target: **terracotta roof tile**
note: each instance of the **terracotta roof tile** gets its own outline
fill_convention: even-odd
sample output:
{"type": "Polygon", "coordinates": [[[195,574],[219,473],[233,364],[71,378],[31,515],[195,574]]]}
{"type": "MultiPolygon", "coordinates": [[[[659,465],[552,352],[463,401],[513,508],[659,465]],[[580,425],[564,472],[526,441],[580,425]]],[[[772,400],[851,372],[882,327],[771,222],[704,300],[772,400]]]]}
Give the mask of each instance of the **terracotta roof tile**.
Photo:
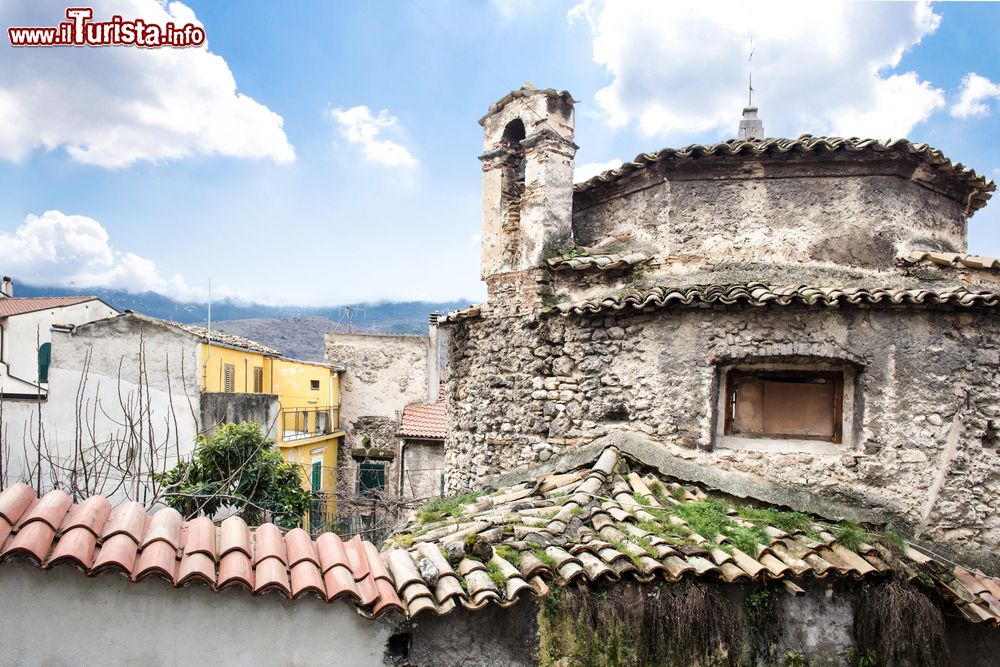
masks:
{"type": "MultiPolygon", "coordinates": [[[[414,516],[401,534],[408,545],[387,551],[388,567],[407,614],[447,613],[457,605],[476,610],[489,604],[512,605],[521,597],[547,594],[546,579],[583,585],[627,579],[642,582],[700,577],[726,582],[780,580],[791,594],[804,593],[796,581],[829,577],[857,579],[887,576],[891,569],[886,559],[896,558],[883,546],[863,543],[852,549],[837,541],[834,525],[799,514],[787,516],[787,525],[774,526],[770,515],[712,498],[710,492],[640,472],[641,466],[610,446],[587,468],[541,474],[522,483],[497,489],[462,506],[462,513],[425,523],[414,516]],[[693,502],[721,514],[716,534],[699,535],[685,517],[685,506],[693,502]]],[[[905,547],[900,563],[917,577],[931,576],[941,592],[970,620],[1000,627],[1000,580],[959,567],[951,568],[911,543],[905,547]]]]}
{"type": "Polygon", "coordinates": [[[87,323],[79,326],[84,327],[102,326],[121,318],[129,318],[165,328],[175,329],[192,335],[205,342],[256,352],[270,356],[280,356],[281,352],[275,349],[251,340],[215,329],[210,330],[200,326],[156,318],[131,311],[126,311],[120,315],[87,323]]]}
{"type": "Polygon", "coordinates": [[[356,536],[345,544],[336,534],[325,533],[314,541],[304,530],[295,529],[283,534],[275,524],[264,524],[251,531],[240,517],[229,517],[218,527],[205,516],[186,521],[173,509],[163,507],[151,515],[134,501],[112,508],[108,500],[97,495],[76,504],[62,491],[51,491],[39,500],[29,486],[16,484],[0,492],[0,560],[23,557],[47,569],[68,564],[92,575],[113,570],[136,582],[148,578],[162,578],[179,587],[200,583],[213,591],[238,586],[257,594],[274,593],[293,599],[312,594],[327,601],[345,597],[365,616],[375,616],[391,611],[404,612],[392,579],[376,547],[356,536]]]}
{"type": "Polygon", "coordinates": [[[103,540],[93,566],[90,571],[90,575],[113,569],[127,576],[131,576],[137,558],[138,544],[128,533],[118,532],[103,540]]]}
{"type": "Polygon", "coordinates": [[[677,287],[661,287],[617,293],[603,297],[548,307],[543,312],[550,314],[590,314],[609,311],[644,311],[670,307],[698,306],[703,304],[767,306],[785,306],[797,304],[815,307],[837,307],[843,305],[950,305],[962,308],[994,307],[1000,304],[1000,293],[986,290],[971,290],[964,287],[946,288],[936,292],[928,289],[840,287],[818,287],[802,285],[770,285],[758,283],[731,285],[700,285],[677,287]]]}
{"type": "Polygon", "coordinates": [[[64,562],[72,562],[84,570],[90,569],[94,564],[98,536],[84,527],[76,527],[65,531],[45,563],[46,567],[52,567],[64,562]]]}
{"type": "Polygon", "coordinates": [[[466,308],[454,310],[439,318],[438,324],[448,324],[458,322],[466,319],[477,318],[481,316],[485,308],[485,304],[475,304],[466,308]]]}
{"type": "Polygon", "coordinates": [[[397,435],[410,438],[421,439],[445,439],[447,432],[446,409],[446,401],[443,392],[437,402],[411,405],[404,408],[397,435]]]}
{"type": "Polygon", "coordinates": [[[914,251],[909,254],[898,258],[898,263],[905,266],[928,265],[934,265],[946,267],[988,270],[995,270],[1000,269],[1000,259],[961,253],[957,253],[926,251],[914,251]]]}
{"type": "Polygon", "coordinates": [[[562,270],[585,271],[591,270],[610,271],[626,269],[649,261],[650,257],[642,253],[631,253],[626,255],[612,254],[577,255],[567,255],[550,258],[546,260],[549,267],[557,271],[562,270]]]}
{"type": "Polygon", "coordinates": [[[34,297],[22,298],[16,297],[12,298],[8,297],[0,298],[0,317],[4,317],[79,304],[100,299],[95,296],[76,296],[74,297],[34,297]]]}
{"type": "Polygon", "coordinates": [[[933,170],[944,174],[964,187],[970,212],[983,208],[996,186],[992,181],[959,163],[954,163],[939,150],[924,144],[915,144],[905,139],[883,140],[802,135],[796,139],[780,138],[734,140],[708,145],[695,144],[679,149],[665,148],[657,152],[639,154],[634,160],[575,185],[574,192],[581,193],[617,181],[658,162],[733,156],[757,159],[793,153],[822,153],[835,152],[858,153],[898,153],[918,159],[933,170]]]}
{"type": "Polygon", "coordinates": [[[248,590],[253,590],[255,582],[254,571],[250,556],[240,549],[233,549],[221,557],[218,573],[218,586],[220,590],[232,586],[241,586],[248,590]]]}

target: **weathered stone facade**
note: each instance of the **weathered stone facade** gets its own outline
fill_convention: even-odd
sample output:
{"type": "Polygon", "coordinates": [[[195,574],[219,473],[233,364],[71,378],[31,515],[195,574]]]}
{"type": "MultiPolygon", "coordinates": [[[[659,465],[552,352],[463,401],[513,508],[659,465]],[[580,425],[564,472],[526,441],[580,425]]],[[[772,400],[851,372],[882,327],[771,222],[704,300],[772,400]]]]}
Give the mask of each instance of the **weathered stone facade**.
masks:
{"type": "MultiPolygon", "coordinates": [[[[1000,563],[1000,454],[1000,318],[994,271],[901,262],[899,258],[917,250],[966,252],[967,218],[987,200],[994,185],[925,146],[804,137],[797,140],[754,140],[656,153],[574,187],[565,184],[564,171],[547,181],[572,197],[546,196],[547,205],[572,208],[554,212],[549,219],[572,219],[571,235],[534,228],[548,250],[542,259],[503,264],[496,244],[483,244],[483,269],[490,295],[481,309],[449,315],[447,482],[450,492],[473,488],[493,474],[544,461],[563,448],[574,447],[615,431],[636,432],[656,443],[662,454],[711,472],[714,484],[725,487],[727,477],[756,480],[756,486],[740,482],[740,495],[762,497],[808,511],[894,524],[943,549],[983,565],[1000,563]],[[843,378],[842,433],[832,440],[734,438],[725,432],[727,372],[746,368],[833,370],[843,378]],[[633,253],[614,270],[602,270],[596,262],[557,263],[556,249],[563,259],[633,253]]],[[[504,203],[496,203],[488,151],[484,164],[484,239],[511,233],[504,203]]],[[[558,128],[572,122],[564,93],[526,89],[501,104],[503,124],[511,123],[533,98],[558,99],[558,128]]],[[[486,116],[487,143],[496,123],[486,116]]],[[[556,167],[572,170],[572,159],[556,167]]]]}

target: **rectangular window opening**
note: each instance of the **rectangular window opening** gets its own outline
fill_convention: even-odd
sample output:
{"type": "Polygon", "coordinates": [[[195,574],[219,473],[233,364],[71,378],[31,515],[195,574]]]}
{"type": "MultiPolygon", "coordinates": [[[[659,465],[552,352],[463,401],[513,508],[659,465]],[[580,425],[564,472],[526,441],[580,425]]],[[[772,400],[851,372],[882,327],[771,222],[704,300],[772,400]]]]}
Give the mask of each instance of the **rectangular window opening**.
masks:
{"type": "Polygon", "coordinates": [[[263,393],[263,367],[254,367],[253,372],[253,393],[263,393]]]}
{"type": "Polygon", "coordinates": [[[310,389],[316,391],[320,390],[320,380],[311,380],[310,383],[310,389]]]}
{"type": "Polygon", "coordinates": [[[385,490],[385,468],[384,464],[368,463],[361,463],[359,466],[359,491],[362,496],[372,496],[385,490]]]}
{"type": "Polygon", "coordinates": [[[777,371],[731,371],[727,376],[725,434],[746,437],[809,439],[840,443],[842,438],[841,430],[843,414],[843,372],[777,371]]]}

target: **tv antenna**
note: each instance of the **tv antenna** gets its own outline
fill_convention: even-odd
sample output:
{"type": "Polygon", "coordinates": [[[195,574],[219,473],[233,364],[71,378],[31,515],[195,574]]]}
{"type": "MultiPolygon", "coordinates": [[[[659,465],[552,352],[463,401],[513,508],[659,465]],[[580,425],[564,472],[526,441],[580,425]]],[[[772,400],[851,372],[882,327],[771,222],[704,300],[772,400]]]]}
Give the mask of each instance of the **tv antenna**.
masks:
{"type": "Polygon", "coordinates": [[[342,306],[340,310],[340,317],[342,324],[346,316],[347,333],[351,333],[354,318],[359,314],[362,316],[362,319],[366,319],[366,314],[367,308],[355,306],[342,306]]]}
{"type": "Polygon", "coordinates": [[[748,67],[748,107],[753,107],[752,96],[755,91],[752,85],[752,60],[755,50],[753,43],[753,38],[751,35],[750,40],[750,53],[747,61],[748,67]]]}

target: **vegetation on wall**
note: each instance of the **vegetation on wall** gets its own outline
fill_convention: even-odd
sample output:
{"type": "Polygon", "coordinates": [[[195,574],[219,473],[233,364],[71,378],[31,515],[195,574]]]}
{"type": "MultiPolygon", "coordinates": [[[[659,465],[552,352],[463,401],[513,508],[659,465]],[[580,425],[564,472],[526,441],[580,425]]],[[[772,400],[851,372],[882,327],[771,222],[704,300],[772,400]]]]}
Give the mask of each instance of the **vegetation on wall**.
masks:
{"type": "Polygon", "coordinates": [[[611,592],[582,588],[557,589],[544,600],[540,614],[540,664],[550,665],[568,657],[574,664],[603,667],[670,665],[737,666],[743,632],[737,604],[710,588],[692,580],[679,583],[631,588],[611,592]]]}
{"type": "Polygon", "coordinates": [[[223,509],[239,515],[252,526],[269,519],[284,529],[299,526],[309,506],[310,493],[302,487],[302,479],[296,466],[283,460],[274,442],[265,435],[257,422],[221,425],[211,436],[200,436],[192,459],[180,461],[175,467],[156,476],[163,487],[162,500],[188,518],[202,514],[210,516],[223,509]]]}
{"type": "Polygon", "coordinates": [[[941,610],[924,592],[908,581],[906,574],[898,570],[890,580],[863,586],[856,600],[854,614],[854,632],[858,653],[857,665],[910,665],[914,667],[935,667],[948,664],[948,652],[945,637],[945,622],[941,610]]]}

